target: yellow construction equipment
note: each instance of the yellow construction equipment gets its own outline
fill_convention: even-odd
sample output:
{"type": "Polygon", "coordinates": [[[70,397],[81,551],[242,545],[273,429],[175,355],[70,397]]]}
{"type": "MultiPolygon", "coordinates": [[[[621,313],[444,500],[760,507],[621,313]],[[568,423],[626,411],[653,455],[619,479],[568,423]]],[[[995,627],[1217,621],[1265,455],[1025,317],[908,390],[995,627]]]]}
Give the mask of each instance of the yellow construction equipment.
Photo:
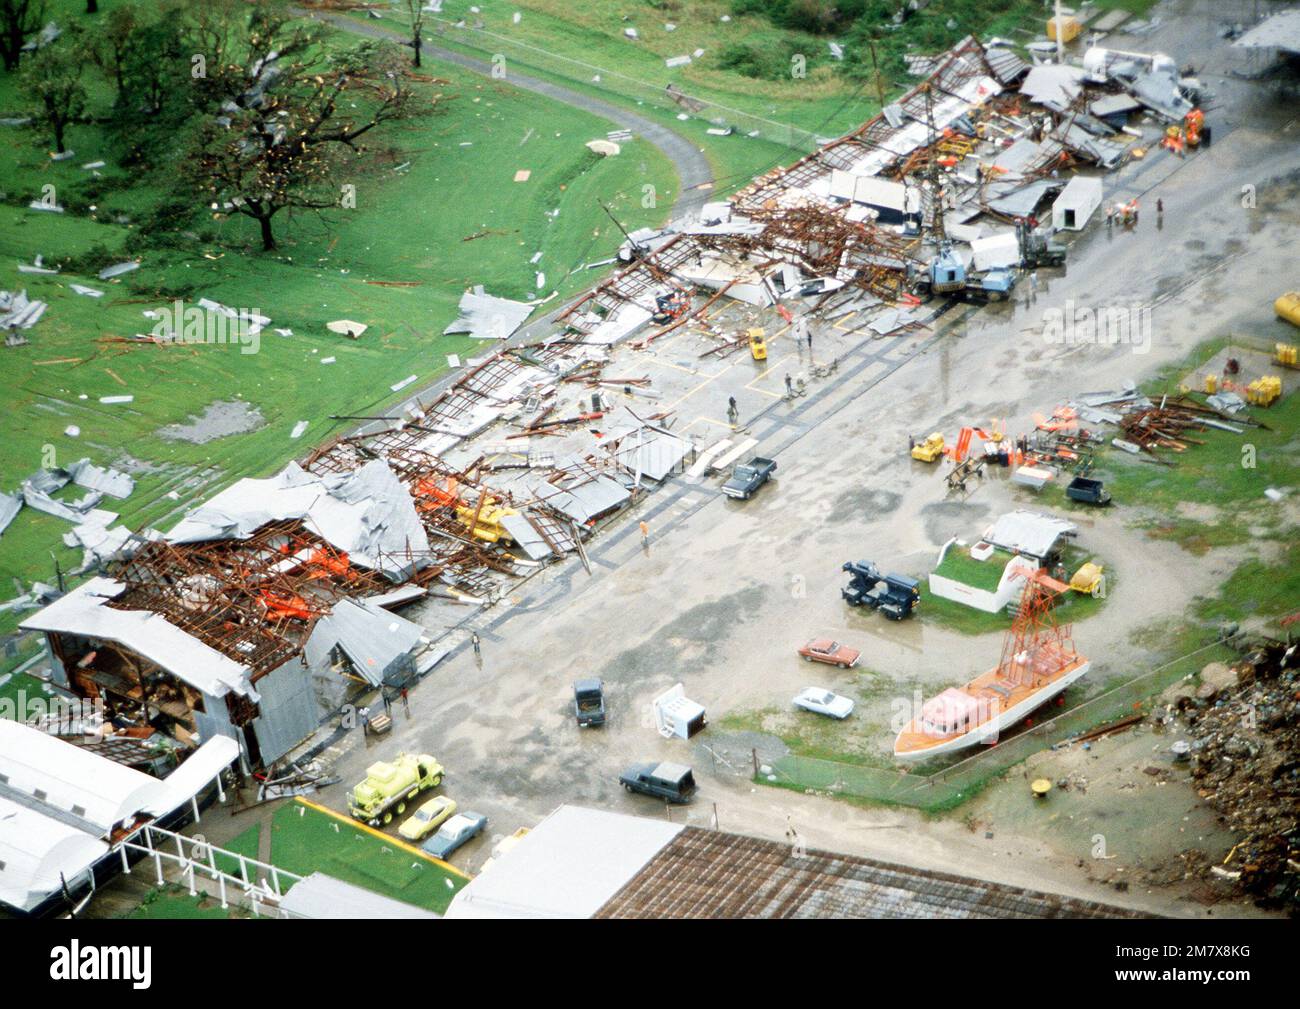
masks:
{"type": "Polygon", "coordinates": [[[1104,568],[1090,561],[1082,565],[1074,574],[1069,583],[1069,588],[1082,594],[1097,596],[1101,590],[1104,568]]]}
{"type": "Polygon", "coordinates": [[[765,336],[765,330],[762,328],[750,328],[747,332],[751,354],[754,360],[759,361],[767,360],[767,352],[765,336]]]}
{"type": "Polygon", "coordinates": [[[1246,392],[1246,399],[1250,404],[1263,407],[1271,406],[1281,395],[1281,379],[1277,376],[1264,376],[1248,384],[1246,392]]]}
{"type": "Polygon", "coordinates": [[[943,455],[945,448],[944,438],[941,432],[933,432],[923,441],[911,447],[911,457],[917,460],[928,463],[933,463],[943,455]]]}
{"type": "Polygon", "coordinates": [[[1281,295],[1274,303],[1275,311],[1278,317],[1300,327],[1300,292],[1292,291],[1281,295]]]}
{"type": "Polygon", "coordinates": [[[457,507],[456,512],[458,520],[468,528],[472,537],[492,543],[511,539],[508,533],[501,524],[501,519],[517,513],[514,509],[499,506],[491,495],[483,495],[481,501],[473,506],[467,504],[457,507]]]}

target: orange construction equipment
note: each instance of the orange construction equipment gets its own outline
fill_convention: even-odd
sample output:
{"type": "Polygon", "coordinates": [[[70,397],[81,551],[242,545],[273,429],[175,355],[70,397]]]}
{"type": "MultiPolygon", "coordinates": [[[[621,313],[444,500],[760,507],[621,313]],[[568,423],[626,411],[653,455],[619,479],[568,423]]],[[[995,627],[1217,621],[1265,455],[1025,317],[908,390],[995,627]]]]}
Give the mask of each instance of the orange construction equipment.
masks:
{"type": "Polygon", "coordinates": [[[1204,122],[1204,112],[1198,108],[1193,108],[1185,117],[1184,134],[1187,146],[1191,148],[1197,148],[1201,141],[1201,135],[1204,122]]]}
{"type": "Polygon", "coordinates": [[[287,595],[264,589],[259,591],[259,599],[266,608],[269,615],[281,619],[286,618],[309,621],[315,618],[319,614],[304,597],[294,594],[287,595]]]}
{"type": "Polygon", "coordinates": [[[1185,144],[1183,129],[1180,126],[1172,125],[1166,128],[1165,135],[1161,141],[1161,146],[1181,156],[1184,154],[1185,144]]]}
{"type": "Polygon", "coordinates": [[[313,578],[325,578],[336,577],[346,580],[351,580],[356,576],[351,568],[348,556],[346,552],[335,551],[325,546],[321,546],[313,549],[307,561],[307,566],[311,569],[313,578]]]}
{"type": "Polygon", "coordinates": [[[417,509],[427,511],[442,507],[456,507],[460,502],[458,483],[452,478],[446,478],[444,482],[429,476],[418,481],[413,488],[413,494],[417,501],[417,509]]]}
{"type": "Polygon", "coordinates": [[[963,427],[959,433],[956,442],[952,448],[950,453],[950,457],[954,463],[960,463],[964,461],[969,451],[971,441],[974,433],[974,429],[970,427],[963,427]]]}

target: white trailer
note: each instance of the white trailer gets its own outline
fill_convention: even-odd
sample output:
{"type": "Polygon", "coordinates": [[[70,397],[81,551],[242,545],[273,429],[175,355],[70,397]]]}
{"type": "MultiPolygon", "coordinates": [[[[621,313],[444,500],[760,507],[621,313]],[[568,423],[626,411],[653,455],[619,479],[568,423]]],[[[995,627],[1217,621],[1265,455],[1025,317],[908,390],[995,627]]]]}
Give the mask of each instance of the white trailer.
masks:
{"type": "Polygon", "coordinates": [[[1052,209],[1052,225],[1054,230],[1082,230],[1102,202],[1102,182],[1100,178],[1081,176],[1075,176],[1054,203],[1052,209]]]}

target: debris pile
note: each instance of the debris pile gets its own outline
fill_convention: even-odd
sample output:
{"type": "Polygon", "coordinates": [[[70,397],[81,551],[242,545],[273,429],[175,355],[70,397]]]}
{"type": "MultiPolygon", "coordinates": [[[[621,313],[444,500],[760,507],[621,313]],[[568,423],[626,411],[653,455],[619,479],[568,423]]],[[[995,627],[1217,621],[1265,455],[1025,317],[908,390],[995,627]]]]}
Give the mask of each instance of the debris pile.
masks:
{"type": "Polygon", "coordinates": [[[1241,890],[1254,896],[1262,906],[1300,914],[1300,645],[1267,639],[1235,666],[1235,684],[1206,683],[1188,710],[1188,726],[1192,741],[1192,773],[1200,795],[1222,812],[1223,821],[1241,837],[1220,866],[1210,868],[1212,875],[1235,882],[1241,890]]]}

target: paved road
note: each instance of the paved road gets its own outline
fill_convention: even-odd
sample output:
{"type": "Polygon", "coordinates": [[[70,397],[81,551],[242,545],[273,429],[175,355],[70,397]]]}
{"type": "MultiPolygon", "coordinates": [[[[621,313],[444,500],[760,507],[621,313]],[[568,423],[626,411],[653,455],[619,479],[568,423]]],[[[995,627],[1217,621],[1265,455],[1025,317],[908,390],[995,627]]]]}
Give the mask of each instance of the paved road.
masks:
{"type": "MultiPolygon", "coordinates": [[[[592,541],[590,578],[573,563],[553,566],[474,619],[484,644],[481,660],[462,646],[442,662],[411,696],[412,718],[399,718],[391,736],[363,747],[358,736],[334,741],[326,760],[345,781],[358,780],[368,762],[401,749],[435,753],[447,765],[452,793],[490,816],[493,834],[535,822],[565,800],[642,815],[662,815],[654,804],[622,794],[614,777],[627,762],[652,758],[692,761],[702,784],[699,802],[673,815],[704,824],[716,811],[724,828],[778,838],[791,821],[811,845],[1179,914],[1188,913],[1174,891],[1130,891],[1123,898],[1076,868],[1093,832],[1064,824],[1059,831],[976,804],[987,826],[977,832],[956,818],[928,820],[908,810],[868,809],[750,783],[746,759],[759,734],[723,726],[726,714],[783,709],[808,674],[791,652],[801,637],[824,633],[865,647],[871,671],[844,688],[864,690],[854,731],[889,743],[875,713],[913,685],[926,693],[998,660],[998,636],[966,637],[923,618],[897,625],[846,610],[839,596],[839,564],[848,557],[878,558],[907,571],[927,567],[948,536],[976,534],[998,514],[1034,500],[993,474],[967,498],[945,498],[937,472],[906,458],[907,435],[998,417],[1013,431],[1031,428],[1033,415],[1083,390],[1113,388],[1181,360],[1196,343],[1227,331],[1264,332],[1274,323],[1265,292],[1283,289],[1289,263],[1276,255],[1294,213],[1293,145],[1285,133],[1290,111],[1222,73],[1222,45],[1206,42],[1215,10],[1203,3],[1198,21],[1170,27],[1152,44],[1176,53],[1214,52],[1206,71],[1219,93],[1215,146],[1183,161],[1156,154],[1106,178],[1107,199],[1154,191],[1167,205],[1163,221],[1149,211],[1133,231],[1095,226],[1074,240],[1067,271],[1049,271],[1011,304],[944,319],[936,340],[864,338],[840,355],[840,371],[796,403],[777,403],[751,423],[762,453],[780,459],[777,482],[741,506],[718,496],[716,483],[669,482],[634,515],[650,520],[653,542],[643,550],[631,516],[592,541]],[[1051,345],[1043,335],[1045,309],[1074,304],[1095,308],[1132,301],[1155,310],[1149,345],[1051,345]],[[643,720],[650,698],[679,678],[718,722],[695,744],[661,740],[643,720]],[[572,678],[595,672],[610,685],[611,724],[602,732],[578,733],[568,708],[572,678]],[[1244,184],[1259,186],[1261,211],[1243,210],[1239,194],[1244,184]]],[[[1220,551],[1208,562],[1130,525],[1142,503],[1080,518],[1081,540],[1119,572],[1108,608],[1074,628],[1080,650],[1093,657],[1097,683],[1142,667],[1153,657],[1133,633],[1156,620],[1175,619],[1194,598],[1211,594],[1242,555],[1220,551]]],[[[1135,829],[1118,795],[1113,835],[1135,829]]],[[[487,839],[457,857],[476,866],[491,849],[487,839]]],[[[1120,857],[1131,867],[1142,848],[1130,845],[1120,857]]],[[[670,339],[648,352],[673,359],[670,339]]]]}
{"type": "MultiPolygon", "coordinates": [[[[679,180],[678,194],[673,206],[672,219],[684,217],[697,210],[706,201],[713,182],[712,171],[706,158],[690,140],[650,119],[613,103],[508,69],[506,81],[511,85],[571,106],[608,120],[639,135],[657,148],[672,164],[679,180]]],[[[381,24],[358,21],[345,15],[299,10],[301,15],[325,21],[343,30],[371,37],[407,43],[407,35],[381,24]]],[[[425,41],[421,49],[424,57],[449,63],[485,76],[492,76],[492,63],[425,41]]]]}
{"type": "MultiPolygon", "coordinates": [[[[507,83],[597,115],[639,135],[656,147],[672,164],[680,182],[670,217],[673,221],[691,215],[707,200],[713,185],[712,171],[706,158],[688,139],[650,119],[611,103],[546,81],[509,71],[507,83]]],[[[342,30],[364,36],[407,43],[405,34],[378,23],[356,20],[341,14],[306,10],[294,9],[301,16],[327,22],[342,30]]],[[[461,376],[458,370],[439,375],[437,380],[412,392],[409,397],[390,408],[388,414],[394,417],[405,415],[447,388],[461,376]]],[[[464,55],[426,41],[422,47],[422,54],[430,59],[444,61],[485,76],[491,77],[492,65],[487,61],[464,55]]],[[[560,307],[529,322],[510,339],[497,346],[484,346],[484,352],[533,341],[550,332],[555,316],[568,305],[566,300],[560,307]]],[[[348,434],[374,433],[391,426],[384,422],[366,422],[348,430],[348,434]]]]}

